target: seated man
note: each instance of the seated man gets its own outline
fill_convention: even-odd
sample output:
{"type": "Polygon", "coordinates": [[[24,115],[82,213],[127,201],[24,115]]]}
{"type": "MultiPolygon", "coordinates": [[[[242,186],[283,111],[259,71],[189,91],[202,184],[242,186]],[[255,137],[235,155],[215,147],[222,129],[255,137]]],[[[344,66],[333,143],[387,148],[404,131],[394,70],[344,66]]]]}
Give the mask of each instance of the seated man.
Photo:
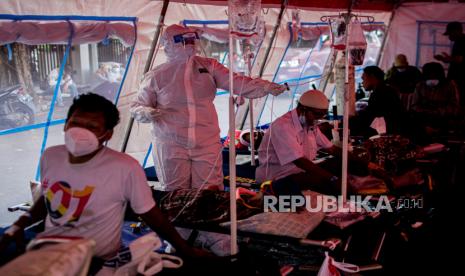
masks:
{"type": "MultiPolygon", "coordinates": [[[[56,104],[61,107],[64,106],[63,101],[63,97],[62,93],[68,93],[74,98],[79,95],[77,87],[72,78],[72,69],[68,64],[64,69],[62,78],[59,88],[58,86],[58,91],[56,100],[56,104]]],[[[53,94],[56,84],[57,86],[59,76],[60,68],[55,68],[50,71],[48,78],[49,85],[49,89],[53,94]]]]}
{"type": "Polygon", "coordinates": [[[119,123],[119,112],[111,102],[98,95],[90,93],[82,95],[75,99],[68,112],[65,127],[65,145],[54,146],[46,149],[42,156],[40,164],[42,188],[42,194],[27,213],[19,218],[5,233],[0,239],[0,253],[10,242],[20,240],[26,227],[45,218],[45,231],[38,236],[60,235],[88,238],[96,241],[95,256],[104,259],[114,257],[121,245],[121,235],[125,208],[129,202],[131,208],[155,231],[174,246],[181,255],[188,257],[206,253],[189,247],[167,220],[156,205],[142,169],[137,161],[125,154],[113,150],[103,145],[112,137],[114,127],[119,123]]]}
{"type": "Polygon", "coordinates": [[[266,132],[258,151],[260,164],[256,172],[256,178],[259,183],[269,180],[273,180],[273,190],[278,194],[299,194],[301,190],[309,189],[318,192],[328,194],[340,194],[340,181],[337,177],[312,162],[315,158],[318,150],[322,149],[331,154],[336,154],[340,149],[336,148],[320,130],[316,124],[317,120],[322,119],[327,113],[329,103],[327,98],[321,91],[311,90],[304,93],[299,100],[297,108],[290,111],[274,121],[266,132]]]}
{"type": "Polygon", "coordinates": [[[416,88],[412,102],[412,108],[415,125],[424,129],[419,130],[428,136],[436,132],[441,132],[445,134],[450,130],[451,122],[460,115],[459,94],[457,87],[453,81],[446,79],[443,66],[439,63],[435,62],[430,62],[423,65],[423,73],[425,80],[419,83],[416,88]]]}
{"type": "Polygon", "coordinates": [[[411,99],[415,89],[416,84],[421,80],[421,72],[417,67],[409,65],[406,55],[399,54],[395,57],[394,66],[390,68],[386,74],[386,83],[398,91],[404,109],[408,110],[411,99]]]}
{"type": "Polygon", "coordinates": [[[378,134],[370,126],[375,118],[383,117],[386,123],[386,133],[390,134],[397,133],[401,130],[401,116],[403,112],[403,108],[399,97],[396,91],[385,83],[384,78],[384,73],[378,66],[369,66],[364,69],[362,77],[364,89],[368,91],[372,91],[368,102],[368,106],[352,119],[351,117],[350,125],[351,135],[357,135],[369,137],[378,134]]]}

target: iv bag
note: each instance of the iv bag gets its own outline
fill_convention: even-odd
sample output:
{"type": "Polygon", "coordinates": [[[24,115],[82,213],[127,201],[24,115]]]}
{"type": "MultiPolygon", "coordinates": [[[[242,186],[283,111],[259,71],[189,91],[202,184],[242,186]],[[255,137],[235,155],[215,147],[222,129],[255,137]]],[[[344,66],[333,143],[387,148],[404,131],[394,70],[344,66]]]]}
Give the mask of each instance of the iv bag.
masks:
{"type": "Polygon", "coordinates": [[[292,13],[292,23],[291,27],[293,34],[292,32],[293,41],[296,41],[300,39],[302,35],[301,32],[301,25],[299,11],[297,10],[293,10],[292,13]]]}
{"type": "Polygon", "coordinates": [[[260,24],[261,0],[229,0],[229,8],[228,8],[231,31],[240,34],[249,35],[256,34],[260,34],[260,24]]]}
{"type": "Polygon", "coordinates": [[[343,17],[340,17],[333,20],[330,20],[331,38],[331,45],[334,49],[339,50],[345,50],[346,46],[347,26],[343,17]]]}
{"type": "Polygon", "coordinates": [[[348,46],[349,52],[349,58],[351,65],[357,66],[358,65],[362,65],[364,61],[364,58],[367,47],[367,43],[364,35],[361,23],[359,20],[356,20],[350,24],[350,29],[348,46]]]}

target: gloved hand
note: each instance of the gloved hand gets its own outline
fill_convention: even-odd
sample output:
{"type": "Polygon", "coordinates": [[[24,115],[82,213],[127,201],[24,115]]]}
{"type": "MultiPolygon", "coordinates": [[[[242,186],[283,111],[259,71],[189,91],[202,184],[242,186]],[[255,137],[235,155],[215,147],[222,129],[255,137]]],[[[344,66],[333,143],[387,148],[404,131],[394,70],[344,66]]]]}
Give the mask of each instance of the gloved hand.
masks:
{"type": "Polygon", "coordinates": [[[288,88],[284,85],[282,85],[274,83],[270,83],[270,84],[267,88],[267,92],[273,95],[273,96],[277,96],[284,92],[288,88]]]}
{"type": "Polygon", "coordinates": [[[130,111],[135,120],[141,123],[149,123],[154,121],[154,120],[162,115],[162,113],[160,109],[142,106],[138,106],[136,107],[132,107],[130,111]]]}

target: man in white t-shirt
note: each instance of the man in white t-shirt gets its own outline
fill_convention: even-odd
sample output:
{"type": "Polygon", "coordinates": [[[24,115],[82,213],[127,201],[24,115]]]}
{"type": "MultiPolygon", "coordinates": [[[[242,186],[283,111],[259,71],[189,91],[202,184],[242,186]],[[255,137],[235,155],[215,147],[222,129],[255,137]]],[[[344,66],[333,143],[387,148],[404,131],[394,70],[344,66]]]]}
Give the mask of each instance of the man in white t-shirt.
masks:
{"type": "Polygon", "coordinates": [[[121,244],[121,233],[124,215],[127,204],[155,231],[174,246],[180,254],[189,257],[206,254],[204,252],[190,247],[186,243],[178,234],[156,205],[142,169],[136,160],[126,154],[112,150],[103,144],[112,137],[114,127],[119,123],[119,112],[111,102],[98,95],[89,93],[76,98],[69,110],[65,126],[65,145],[54,146],[46,149],[42,156],[40,165],[42,188],[42,195],[34,204],[29,212],[19,218],[5,233],[0,239],[0,252],[5,244],[22,236],[24,227],[45,218],[45,231],[38,236],[69,236],[89,238],[96,241],[95,256],[105,259],[115,256],[121,244]]]}
{"type": "Polygon", "coordinates": [[[274,121],[266,132],[258,151],[260,164],[256,171],[256,178],[259,183],[269,180],[273,180],[273,190],[278,193],[297,194],[302,190],[307,189],[327,194],[337,194],[339,190],[339,179],[335,176],[312,162],[316,157],[318,150],[323,150],[334,155],[340,155],[340,148],[335,147],[322,133],[316,124],[318,120],[326,116],[328,109],[328,100],[322,92],[317,90],[311,90],[304,93],[299,100],[298,106],[274,121]]]}

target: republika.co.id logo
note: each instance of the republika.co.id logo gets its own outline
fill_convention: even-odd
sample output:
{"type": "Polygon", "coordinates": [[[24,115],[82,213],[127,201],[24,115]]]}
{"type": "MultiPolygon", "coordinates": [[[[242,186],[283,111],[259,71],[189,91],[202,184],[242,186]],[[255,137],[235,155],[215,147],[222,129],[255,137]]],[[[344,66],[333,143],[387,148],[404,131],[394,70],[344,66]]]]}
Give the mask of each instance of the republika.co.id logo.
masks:
{"type": "Polygon", "coordinates": [[[416,199],[406,198],[394,199],[386,195],[378,196],[376,198],[372,196],[362,196],[358,195],[354,196],[350,196],[347,200],[343,200],[343,196],[318,195],[314,196],[292,195],[275,196],[267,195],[264,198],[264,212],[296,212],[299,208],[304,208],[311,212],[323,212],[327,213],[334,212],[382,212],[380,211],[393,212],[397,209],[418,208],[423,208],[423,198],[414,198],[416,199]]]}

